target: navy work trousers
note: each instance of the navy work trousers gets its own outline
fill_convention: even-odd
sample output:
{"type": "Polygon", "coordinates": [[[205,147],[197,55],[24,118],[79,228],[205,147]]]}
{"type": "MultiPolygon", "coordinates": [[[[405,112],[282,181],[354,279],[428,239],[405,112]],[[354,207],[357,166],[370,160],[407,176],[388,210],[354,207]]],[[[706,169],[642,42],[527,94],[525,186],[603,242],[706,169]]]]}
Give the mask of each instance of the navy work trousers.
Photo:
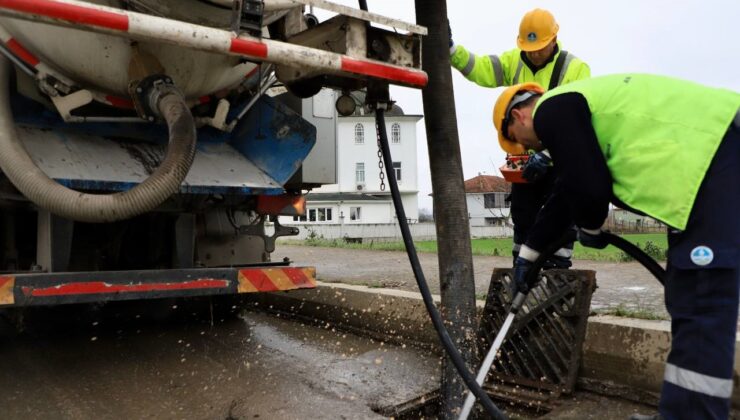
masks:
{"type": "MultiPolygon", "coordinates": [[[[512,219],[514,232],[512,254],[515,261],[522,245],[526,243],[529,233],[536,222],[537,216],[552,192],[556,178],[555,172],[551,169],[535,183],[512,183],[510,199],[511,203],[510,211],[512,219]]],[[[545,265],[546,268],[567,268],[571,266],[571,260],[574,243],[570,243],[558,250],[555,254],[545,265]]]]}
{"type": "Polygon", "coordinates": [[[671,231],[668,235],[669,248],[665,292],[666,307],[671,316],[672,344],[666,367],[659,409],[665,419],[727,419],[729,415],[737,325],[740,284],[740,143],[740,128],[733,124],[726,134],[713,160],[698,193],[687,227],[684,231],[671,231]]]}

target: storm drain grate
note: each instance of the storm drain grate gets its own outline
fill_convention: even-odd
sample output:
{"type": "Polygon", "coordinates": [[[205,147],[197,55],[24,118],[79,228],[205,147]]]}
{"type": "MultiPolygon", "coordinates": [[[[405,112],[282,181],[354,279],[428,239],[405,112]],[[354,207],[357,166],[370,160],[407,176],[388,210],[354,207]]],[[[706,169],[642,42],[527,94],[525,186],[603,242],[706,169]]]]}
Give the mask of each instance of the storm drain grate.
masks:
{"type": "MultiPolygon", "coordinates": [[[[500,349],[486,382],[489,393],[511,400],[533,401],[533,395],[540,395],[544,399],[573,391],[581,358],[592,294],[596,287],[595,272],[588,270],[548,270],[543,272],[540,283],[530,292],[524,305],[517,315],[500,349]]],[[[481,358],[487,353],[507,314],[511,303],[510,286],[512,269],[494,269],[479,331],[479,338],[481,358]]]]}

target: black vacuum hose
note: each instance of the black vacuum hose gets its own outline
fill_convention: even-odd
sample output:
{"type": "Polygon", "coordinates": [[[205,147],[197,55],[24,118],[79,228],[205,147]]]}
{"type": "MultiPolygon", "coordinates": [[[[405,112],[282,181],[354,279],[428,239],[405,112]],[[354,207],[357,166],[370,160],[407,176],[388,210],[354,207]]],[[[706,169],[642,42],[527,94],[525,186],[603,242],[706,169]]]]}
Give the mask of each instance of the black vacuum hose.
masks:
{"type": "Polygon", "coordinates": [[[642,264],[646,269],[652,273],[661,284],[665,285],[665,280],[666,272],[656,261],[635,245],[620,237],[609,232],[602,232],[602,234],[610,244],[620,249],[642,264]]]}
{"type": "MultiPolygon", "coordinates": [[[[387,170],[386,175],[388,180],[395,209],[408,257],[426,308],[434,326],[445,349],[456,369],[469,389],[479,400],[491,418],[499,420],[503,420],[507,418],[495,405],[484,390],[478,385],[474,377],[467,368],[461,355],[455,346],[445,327],[442,319],[433,302],[432,296],[425,279],[413,242],[403,206],[394,170],[387,170]]],[[[392,168],[392,160],[388,142],[383,108],[375,110],[377,135],[380,142],[385,168],[392,168]]]]}
{"type": "MultiPolygon", "coordinates": [[[[664,284],[666,272],[656,261],[635,245],[620,237],[609,232],[603,232],[601,233],[608,243],[620,249],[642,264],[661,284],[664,284]]],[[[559,249],[567,244],[576,240],[576,234],[574,230],[569,231],[543,251],[535,261],[527,274],[525,278],[526,283],[531,287],[537,284],[539,273],[545,261],[559,249]]],[[[519,306],[511,310],[518,310],[525,299],[521,299],[511,305],[519,306]]]]}

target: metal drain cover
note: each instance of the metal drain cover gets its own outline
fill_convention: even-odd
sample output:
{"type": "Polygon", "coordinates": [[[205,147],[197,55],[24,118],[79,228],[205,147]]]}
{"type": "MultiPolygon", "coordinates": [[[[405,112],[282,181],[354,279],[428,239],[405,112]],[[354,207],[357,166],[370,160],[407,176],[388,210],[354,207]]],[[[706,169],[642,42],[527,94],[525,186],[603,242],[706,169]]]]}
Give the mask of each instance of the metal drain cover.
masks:
{"type": "MultiPolygon", "coordinates": [[[[511,401],[533,402],[533,393],[541,396],[540,400],[544,402],[563,393],[571,393],[574,389],[582,354],[582,346],[585,336],[592,294],[596,287],[595,272],[590,270],[548,270],[542,272],[540,283],[531,290],[524,305],[517,315],[497,355],[486,382],[488,392],[511,401]]],[[[509,288],[512,276],[512,269],[494,269],[479,330],[478,339],[481,358],[487,353],[507,314],[511,303],[509,288]]]]}

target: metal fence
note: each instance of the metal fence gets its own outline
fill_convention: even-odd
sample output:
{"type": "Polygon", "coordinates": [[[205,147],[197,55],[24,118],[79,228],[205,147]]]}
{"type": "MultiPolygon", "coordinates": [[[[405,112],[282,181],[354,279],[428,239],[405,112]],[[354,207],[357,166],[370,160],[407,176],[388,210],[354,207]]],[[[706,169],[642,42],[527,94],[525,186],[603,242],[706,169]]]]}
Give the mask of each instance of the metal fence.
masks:
{"type": "Polygon", "coordinates": [[[608,230],[614,233],[663,233],[667,232],[667,226],[664,224],[652,219],[644,219],[642,220],[608,220],[604,227],[604,229],[608,230]]]}

